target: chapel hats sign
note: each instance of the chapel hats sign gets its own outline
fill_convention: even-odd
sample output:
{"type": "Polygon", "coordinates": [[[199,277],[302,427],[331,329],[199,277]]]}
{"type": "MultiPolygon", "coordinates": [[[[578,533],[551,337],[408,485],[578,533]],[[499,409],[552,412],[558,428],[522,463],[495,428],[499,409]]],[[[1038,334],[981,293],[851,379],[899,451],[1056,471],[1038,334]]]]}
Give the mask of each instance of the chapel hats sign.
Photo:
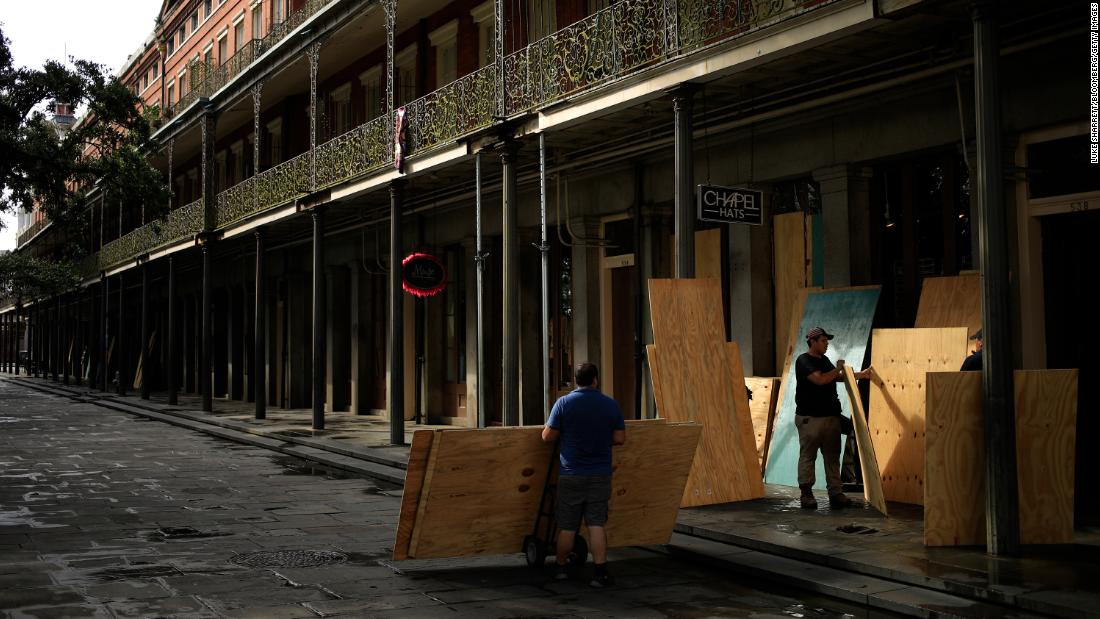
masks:
{"type": "Polygon", "coordinates": [[[425,253],[412,253],[402,261],[402,286],[405,291],[419,297],[433,296],[446,289],[447,275],[445,265],[436,257],[425,253]]]}
{"type": "Polygon", "coordinates": [[[749,189],[707,185],[697,185],[697,200],[698,218],[703,221],[722,223],[735,223],[755,225],[762,225],[762,204],[763,192],[749,189]]]}

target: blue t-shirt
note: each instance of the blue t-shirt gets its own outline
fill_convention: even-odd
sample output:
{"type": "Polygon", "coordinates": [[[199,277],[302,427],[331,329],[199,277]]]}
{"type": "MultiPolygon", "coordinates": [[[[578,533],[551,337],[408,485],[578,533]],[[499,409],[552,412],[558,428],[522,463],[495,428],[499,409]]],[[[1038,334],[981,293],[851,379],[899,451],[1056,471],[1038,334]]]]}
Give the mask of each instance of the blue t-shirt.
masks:
{"type": "Polygon", "coordinates": [[[611,445],[614,430],[625,430],[624,418],[617,402],[593,387],[581,387],[562,397],[554,404],[547,425],[561,433],[560,456],[560,474],[571,476],[607,476],[612,474],[611,445]]]}

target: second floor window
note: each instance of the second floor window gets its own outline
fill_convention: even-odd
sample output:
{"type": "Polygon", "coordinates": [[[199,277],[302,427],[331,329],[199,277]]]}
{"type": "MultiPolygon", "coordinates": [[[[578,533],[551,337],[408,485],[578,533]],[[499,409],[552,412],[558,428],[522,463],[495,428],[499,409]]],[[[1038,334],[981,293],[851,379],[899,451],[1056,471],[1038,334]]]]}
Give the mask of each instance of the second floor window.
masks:
{"type": "Polygon", "coordinates": [[[243,22],[238,22],[234,28],[234,35],[235,51],[238,51],[244,47],[245,41],[244,25],[243,22]]]}
{"type": "Polygon", "coordinates": [[[364,89],[365,113],[365,120],[369,121],[381,116],[385,108],[384,93],[381,77],[381,66],[375,66],[360,76],[360,81],[364,89]]]}
{"type": "Polygon", "coordinates": [[[229,57],[228,46],[228,36],[222,36],[218,41],[218,57],[219,63],[223,64],[227,61],[229,57]]]}
{"type": "Polygon", "coordinates": [[[528,0],[527,7],[528,42],[533,42],[543,38],[556,31],[556,2],[552,0],[528,0]]]}
{"type": "Polygon", "coordinates": [[[488,0],[472,10],[471,14],[478,29],[478,68],[483,67],[493,63],[495,58],[496,44],[496,24],[493,0],[488,0]]]}
{"type": "Polygon", "coordinates": [[[168,83],[166,90],[166,106],[173,104],[174,98],[175,88],[174,83],[168,83]]]}
{"type": "Polygon", "coordinates": [[[284,6],[285,0],[272,0],[271,5],[271,24],[274,25],[282,22],[286,13],[285,14],[284,6]]]}
{"type": "Polygon", "coordinates": [[[252,38],[255,39],[262,38],[263,35],[262,30],[262,7],[258,5],[253,8],[251,15],[252,38]]]}
{"type": "Polygon", "coordinates": [[[453,20],[429,34],[429,41],[434,49],[436,65],[435,88],[439,88],[454,81],[457,77],[457,20],[453,20]]]}

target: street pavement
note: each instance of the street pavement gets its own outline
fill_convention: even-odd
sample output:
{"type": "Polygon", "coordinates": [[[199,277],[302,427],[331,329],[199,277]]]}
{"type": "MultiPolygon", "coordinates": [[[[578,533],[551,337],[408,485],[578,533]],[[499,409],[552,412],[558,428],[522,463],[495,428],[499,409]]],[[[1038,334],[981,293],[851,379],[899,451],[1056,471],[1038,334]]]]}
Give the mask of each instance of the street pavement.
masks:
{"type": "MultiPolygon", "coordinates": [[[[822,617],[869,616],[866,609],[835,600],[810,597],[797,590],[755,583],[651,549],[635,548],[611,551],[611,570],[618,582],[613,589],[592,590],[584,579],[555,583],[550,571],[528,568],[521,555],[429,561],[390,562],[401,489],[375,480],[316,468],[310,463],[256,447],[244,446],[175,426],[44,393],[0,379],[0,612],[6,617],[432,617],[822,617]]],[[[456,530],[477,525],[455,521],[456,530]]]]}

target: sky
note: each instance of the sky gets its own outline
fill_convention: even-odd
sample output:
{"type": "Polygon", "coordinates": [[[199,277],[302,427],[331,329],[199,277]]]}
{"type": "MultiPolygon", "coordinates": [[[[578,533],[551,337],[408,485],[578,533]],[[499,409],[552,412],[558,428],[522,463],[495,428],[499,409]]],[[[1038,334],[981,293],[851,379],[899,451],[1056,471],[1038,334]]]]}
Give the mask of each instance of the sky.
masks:
{"type": "MultiPolygon", "coordinates": [[[[9,42],[15,65],[39,68],[48,59],[63,60],[66,55],[96,62],[106,66],[114,73],[125,63],[128,56],[139,48],[154,28],[154,22],[162,0],[111,0],[106,2],[97,0],[0,0],[0,25],[9,42]]],[[[15,248],[15,216],[4,214],[4,227],[0,232],[0,250],[15,248]]]]}

